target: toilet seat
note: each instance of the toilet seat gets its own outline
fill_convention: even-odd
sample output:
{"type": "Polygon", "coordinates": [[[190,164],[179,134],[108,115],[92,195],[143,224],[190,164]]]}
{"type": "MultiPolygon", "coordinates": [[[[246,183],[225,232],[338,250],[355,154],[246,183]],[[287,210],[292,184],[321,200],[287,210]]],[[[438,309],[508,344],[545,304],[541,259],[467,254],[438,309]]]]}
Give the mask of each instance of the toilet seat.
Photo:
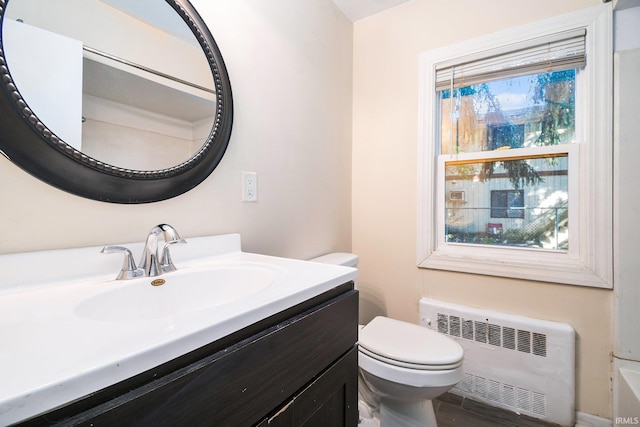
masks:
{"type": "Polygon", "coordinates": [[[390,382],[413,387],[423,388],[426,387],[431,388],[446,387],[450,388],[462,380],[464,375],[462,364],[452,369],[428,370],[413,369],[389,364],[367,355],[364,351],[358,351],[358,363],[363,372],[366,380],[369,374],[390,382]]]}
{"type": "Polygon", "coordinates": [[[433,371],[454,369],[462,365],[464,353],[462,347],[455,341],[433,330],[417,325],[385,317],[380,316],[375,318],[368,324],[360,330],[358,345],[361,352],[372,358],[388,364],[408,369],[433,371]]]}
{"type": "Polygon", "coordinates": [[[455,363],[438,365],[415,364],[393,359],[385,357],[381,355],[372,352],[361,346],[357,349],[362,353],[363,353],[372,358],[384,363],[391,365],[408,369],[428,371],[450,370],[458,367],[462,365],[462,360],[455,363]]]}

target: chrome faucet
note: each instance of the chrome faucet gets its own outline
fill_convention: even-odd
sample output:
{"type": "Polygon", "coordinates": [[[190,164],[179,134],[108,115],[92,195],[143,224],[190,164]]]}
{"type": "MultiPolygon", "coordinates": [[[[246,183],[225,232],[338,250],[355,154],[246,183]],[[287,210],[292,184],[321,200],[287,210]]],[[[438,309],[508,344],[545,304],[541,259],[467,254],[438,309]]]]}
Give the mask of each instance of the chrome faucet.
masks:
{"type": "Polygon", "coordinates": [[[106,246],[102,249],[101,253],[125,253],[125,259],[120,273],[115,280],[131,279],[145,276],[150,277],[156,276],[176,270],[171,258],[169,249],[171,245],[188,243],[183,239],[181,239],[176,230],[171,226],[167,224],[159,224],[151,229],[147,237],[140,264],[137,268],[131,251],[125,247],[117,246],[106,246]],[[161,235],[164,235],[164,245],[161,256],[159,256],[158,240],[161,235]]]}
{"type": "Polygon", "coordinates": [[[139,268],[144,271],[144,275],[150,277],[177,270],[176,269],[170,257],[169,247],[174,244],[183,244],[187,242],[180,238],[176,230],[171,226],[167,224],[159,224],[151,229],[148,234],[140,263],[139,268]],[[164,239],[165,243],[161,254],[163,255],[159,256],[158,239],[161,234],[164,234],[164,239]]]}

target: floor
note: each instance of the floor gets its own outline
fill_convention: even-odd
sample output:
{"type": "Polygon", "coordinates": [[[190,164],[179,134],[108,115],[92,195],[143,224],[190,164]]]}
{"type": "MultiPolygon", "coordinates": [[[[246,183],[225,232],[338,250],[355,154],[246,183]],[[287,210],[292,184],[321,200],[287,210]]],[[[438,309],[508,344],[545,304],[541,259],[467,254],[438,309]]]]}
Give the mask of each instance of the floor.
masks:
{"type": "MultiPolygon", "coordinates": [[[[447,392],[446,394],[433,401],[438,427],[553,427],[557,425],[543,422],[539,420],[504,410],[496,408],[461,397],[447,392]]],[[[359,427],[380,427],[378,417],[372,418],[360,418],[359,427]]]]}
{"type": "Polygon", "coordinates": [[[479,403],[450,393],[448,393],[433,401],[438,427],[503,427],[507,426],[514,427],[551,427],[556,425],[543,422],[539,420],[479,403]]]}

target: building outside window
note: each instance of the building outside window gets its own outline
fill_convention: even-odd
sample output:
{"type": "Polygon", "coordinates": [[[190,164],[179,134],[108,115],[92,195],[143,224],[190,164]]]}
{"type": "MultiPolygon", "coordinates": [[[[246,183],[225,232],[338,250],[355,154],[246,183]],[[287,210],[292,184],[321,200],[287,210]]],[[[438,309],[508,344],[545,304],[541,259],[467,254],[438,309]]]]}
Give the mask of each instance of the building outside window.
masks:
{"type": "Polygon", "coordinates": [[[524,219],[524,190],[491,190],[491,218],[515,218],[524,219]]]}

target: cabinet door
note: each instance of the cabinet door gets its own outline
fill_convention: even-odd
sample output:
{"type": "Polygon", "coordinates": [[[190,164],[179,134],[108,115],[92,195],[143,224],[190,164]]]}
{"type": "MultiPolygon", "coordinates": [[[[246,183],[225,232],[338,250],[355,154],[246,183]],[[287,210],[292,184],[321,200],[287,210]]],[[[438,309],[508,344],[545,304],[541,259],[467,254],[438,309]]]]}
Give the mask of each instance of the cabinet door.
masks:
{"type": "Polygon", "coordinates": [[[321,375],[299,392],[274,415],[260,424],[260,427],[266,426],[273,427],[325,427],[329,426],[336,427],[352,427],[357,425],[358,421],[357,394],[357,349],[353,348],[321,375]]]}

